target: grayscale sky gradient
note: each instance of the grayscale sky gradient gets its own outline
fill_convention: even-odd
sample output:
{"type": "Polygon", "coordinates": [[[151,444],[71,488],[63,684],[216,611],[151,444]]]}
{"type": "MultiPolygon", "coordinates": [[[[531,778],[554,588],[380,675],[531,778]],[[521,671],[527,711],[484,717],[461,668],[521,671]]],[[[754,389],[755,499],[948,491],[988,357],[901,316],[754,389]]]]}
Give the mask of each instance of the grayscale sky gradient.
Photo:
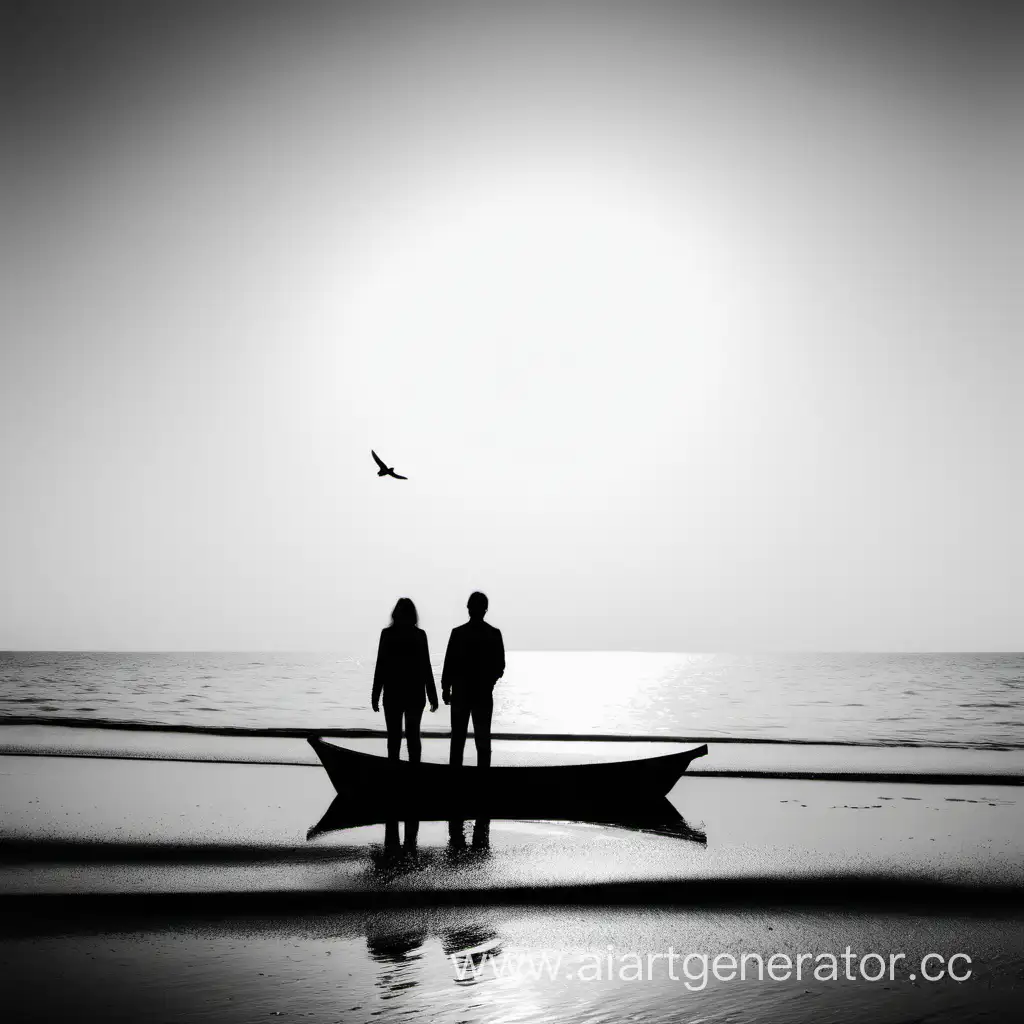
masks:
{"type": "Polygon", "coordinates": [[[1021,255],[1023,37],[1012,4],[946,3],[93,3],[9,6],[0,131],[3,296],[0,317],[0,646],[11,648],[368,648],[398,595],[412,596],[437,646],[476,586],[487,591],[509,648],[1020,650],[1024,585],[1021,255]],[[378,480],[371,446],[410,480],[378,480]]]}

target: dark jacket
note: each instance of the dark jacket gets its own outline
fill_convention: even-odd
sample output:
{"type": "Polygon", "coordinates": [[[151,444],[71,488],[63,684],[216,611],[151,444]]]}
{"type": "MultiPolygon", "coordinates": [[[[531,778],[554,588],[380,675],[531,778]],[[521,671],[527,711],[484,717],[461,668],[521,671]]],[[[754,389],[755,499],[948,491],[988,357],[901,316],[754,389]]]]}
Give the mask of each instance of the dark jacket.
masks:
{"type": "Polygon", "coordinates": [[[500,630],[481,620],[472,620],[452,630],[446,652],[442,676],[442,697],[457,703],[471,703],[479,696],[489,696],[497,679],[501,677],[505,669],[505,654],[500,630]]]}
{"type": "Polygon", "coordinates": [[[409,707],[423,707],[428,698],[433,706],[438,702],[429,655],[427,637],[423,630],[415,626],[398,626],[392,625],[381,631],[373,682],[372,701],[377,702],[383,691],[384,703],[409,707]]]}

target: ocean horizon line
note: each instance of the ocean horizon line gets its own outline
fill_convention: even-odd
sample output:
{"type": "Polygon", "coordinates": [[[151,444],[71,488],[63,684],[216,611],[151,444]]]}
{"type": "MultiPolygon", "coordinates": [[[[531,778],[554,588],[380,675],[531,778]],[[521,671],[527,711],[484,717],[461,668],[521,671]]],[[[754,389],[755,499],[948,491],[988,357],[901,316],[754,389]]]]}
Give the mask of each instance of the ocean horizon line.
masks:
{"type": "MultiPolygon", "coordinates": [[[[898,648],[871,647],[855,648],[805,647],[701,649],[633,647],[596,648],[571,647],[508,647],[506,654],[548,654],[637,654],[701,656],[728,656],[745,657],[811,655],[891,655],[925,656],[976,655],[1024,655],[1024,650],[1015,647],[978,649],[898,648]]],[[[337,655],[348,660],[374,660],[373,653],[353,654],[343,648],[325,647],[271,647],[267,648],[201,647],[123,647],[0,647],[0,655],[51,654],[230,655],[255,654],[290,655],[337,655]]]]}

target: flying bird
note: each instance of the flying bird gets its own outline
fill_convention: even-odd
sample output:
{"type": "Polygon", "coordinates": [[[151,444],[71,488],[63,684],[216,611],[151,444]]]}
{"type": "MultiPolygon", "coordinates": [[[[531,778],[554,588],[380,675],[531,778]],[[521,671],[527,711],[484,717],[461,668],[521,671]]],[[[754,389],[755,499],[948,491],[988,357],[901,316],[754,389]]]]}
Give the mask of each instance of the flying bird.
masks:
{"type": "Polygon", "coordinates": [[[378,467],[378,477],[389,476],[401,480],[407,480],[407,477],[395,473],[393,467],[388,467],[380,458],[375,451],[371,450],[371,454],[378,467]]]}

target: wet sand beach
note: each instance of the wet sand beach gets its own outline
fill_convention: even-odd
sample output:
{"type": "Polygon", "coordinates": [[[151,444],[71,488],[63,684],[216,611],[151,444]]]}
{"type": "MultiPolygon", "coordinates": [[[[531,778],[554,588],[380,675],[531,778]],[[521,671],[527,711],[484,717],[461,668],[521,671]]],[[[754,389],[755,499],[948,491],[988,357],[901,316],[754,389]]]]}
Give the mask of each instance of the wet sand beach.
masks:
{"type": "MultiPolygon", "coordinates": [[[[154,1019],[238,1021],[284,1016],[315,1020],[392,1020],[410,1015],[439,1020],[658,1020],[982,1019],[1006,1015],[1024,986],[1024,806],[1017,777],[949,785],[918,773],[901,782],[685,774],[669,797],[692,830],[684,838],[589,822],[529,821],[381,823],[305,838],[336,795],[324,771],[308,764],[302,740],[229,741],[213,761],[195,759],[207,741],[164,737],[148,750],[130,743],[104,758],[92,735],[57,730],[37,754],[0,756],[4,795],[0,819],[0,960],[22,1020],[44,1020],[87,1010],[90,1017],[133,1021],[150,1004],[154,1019]],[[878,981],[756,976],[698,982],[658,954],[696,954],[688,969],[699,972],[701,955],[841,955],[847,946],[860,956],[903,954],[894,977],[878,981]],[[928,952],[971,956],[970,981],[909,979],[910,967],[928,952]],[[286,742],[298,763],[262,763],[229,754],[276,758],[286,742]],[[633,955],[656,958],[640,980],[630,976],[633,955]],[[555,957],[557,976],[533,976],[555,957]]],[[[522,763],[578,759],[572,744],[525,743],[512,755],[522,763]]],[[[624,744],[594,745],[594,759],[623,755],[624,744]]],[[[822,769],[804,751],[790,765],[822,769]]]]}
{"type": "MultiPolygon", "coordinates": [[[[675,879],[806,877],[839,874],[872,874],[964,884],[1020,886],[1024,881],[1024,810],[1019,786],[871,782],[762,778],[724,778],[685,774],[669,797],[688,824],[706,836],[706,844],[583,823],[492,822],[489,858],[459,876],[459,886],[492,888],[675,879]]],[[[306,833],[326,811],[335,794],[324,772],[303,766],[9,755],[0,760],[5,793],[2,815],[3,892],[210,890],[219,888],[354,890],[369,884],[360,858],[384,842],[384,824],[341,830],[307,843],[306,833]],[[85,875],[47,868],[46,857],[67,865],[77,854],[90,866],[85,875]],[[187,871],[177,881],[167,854],[176,850],[187,854],[187,871]],[[220,854],[234,849],[242,863],[232,869],[220,854]],[[244,864],[246,850],[264,864],[252,872],[244,864]],[[112,877],[102,861],[108,855],[122,862],[112,877]],[[214,860],[207,879],[204,851],[214,860]]],[[[422,863],[447,846],[447,824],[424,822],[417,833],[422,863]]],[[[402,886],[444,885],[428,868],[411,873],[402,886]]]]}
{"type": "MultiPolygon", "coordinates": [[[[80,922],[68,932],[0,939],[6,998],[21,1006],[20,1020],[78,1019],[235,1022],[284,1019],[323,1022],[418,1020],[455,1021],[762,1021],[801,1022],[875,1020],[880,1022],[1009,1020],[1018,1007],[1024,982],[1021,917],[949,915],[939,905],[929,914],[764,910],[684,910],[655,908],[491,907],[262,915],[256,910],[211,920],[134,923],[100,917],[80,922]],[[856,953],[850,982],[840,958],[838,980],[757,977],[757,958],[842,955],[848,946],[856,953]],[[918,967],[925,952],[949,957],[963,951],[971,957],[969,980],[923,980],[918,967]],[[704,977],[701,955],[746,957],[746,977],[704,977]],[[873,951],[885,959],[902,952],[894,978],[869,981],[860,976],[860,958],[873,951]],[[647,973],[646,955],[663,954],[647,973]]],[[[873,977],[878,965],[869,958],[866,971],[873,977]]],[[[957,977],[969,968],[959,960],[957,977]]]]}

